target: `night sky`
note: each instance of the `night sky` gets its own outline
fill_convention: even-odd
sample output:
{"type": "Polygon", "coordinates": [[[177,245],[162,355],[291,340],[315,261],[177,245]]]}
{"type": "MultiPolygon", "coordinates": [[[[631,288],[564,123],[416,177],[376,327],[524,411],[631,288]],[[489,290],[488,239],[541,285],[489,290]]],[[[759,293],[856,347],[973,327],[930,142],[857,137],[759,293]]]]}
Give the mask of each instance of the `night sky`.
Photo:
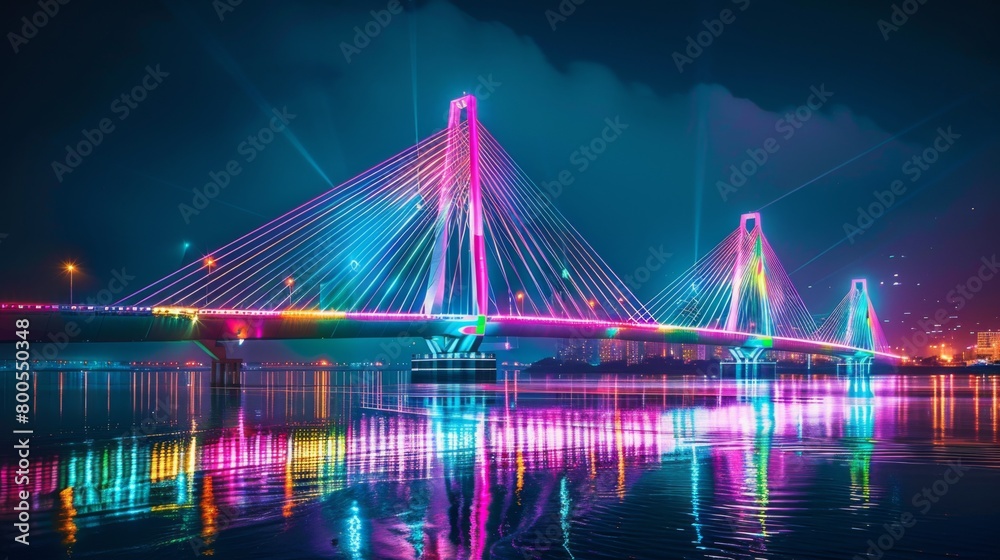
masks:
{"type": "Polygon", "coordinates": [[[96,3],[70,0],[26,41],[14,37],[39,9],[37,2],[7,2],[3,10],[5,129],[2,157],[4,205],[0,231],[0,301],[67,301],[64,261],[77,261],[76,300],[95,294],[124,268],[136,290],[374,165],[444,126],[448,102],[466,91],[480,95],[480,120],[538,184],[549,183],[567,169],[573,178],[554,202],[620,276],[633,274],[655,247],[673,255],[636,294],[647,301],[738,225],[740,213],[761,210],[765,232],[813,314],[827,312],[844,296],[853,277],[867,277],[890,343],[898,347],[921,319],[945,308],[944,335],[960,347],[973,343],[969,332],[1000,328],[1000,279],[971,283],[981,289],[959,310],[948,292],[973,277],[1000,251],[998,236],[998,61],[997,6],[987,1],[895,2],[912,12],[903,23],[890,1],[799,3],[746,0],[699,2],[562,1],[538,1],[492,0],[409,2],[383,26],[369,12],[392,8],[392,2],[244,1],[234,7],[219,1],[96,3]],[[241,154],[240,144],[286,106],[292,132],[262,147],[223,191],[195,215],[180,212],[209,177],[241,154]],[[628,127],[584,168],[578,151],[615,118],[628,127]],[[94,149],[67,172],[67,145],[76,145],[103,121],[107,129],[94,149]],[[740,186],[723,186],[752,153],[760,156],[769,137],[777,148],[740,186]],[[858,211],[882,204],[896,179],[902,182],[884,214],[868,222],[858,211]],[[120,98],[144,81],[149,88],[140,102],[120,98]],[[354,29],[368,25],[378,33],[364,45],[354,29]],[[911,161],[937,143],[929,165],[911,161]]]}

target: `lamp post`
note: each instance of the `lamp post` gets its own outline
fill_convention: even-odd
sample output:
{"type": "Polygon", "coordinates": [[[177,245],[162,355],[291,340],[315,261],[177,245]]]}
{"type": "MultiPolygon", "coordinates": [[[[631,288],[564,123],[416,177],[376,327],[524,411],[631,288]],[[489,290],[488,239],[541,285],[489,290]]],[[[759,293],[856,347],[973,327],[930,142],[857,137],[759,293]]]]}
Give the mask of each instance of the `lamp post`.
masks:
{"type": "Polygon", "coordinates": [[[210,298],[210,290],[209,286],[210,282],[210,277],[212,270],[216,263],[215,259],[210,256],[205,258],[203,262],[207,268],[206,287],[206,291],[205,306],[209,308],[210,298]]]}
{"type": "Polygon", "coordinates": [[[524,310],[523,305],[524,298],[525,296],[524,292],[520,291],[516,294],[518,305],[518,316],[522,315],[524,310]]]}
{"type": "Polygon", "coordinates": [[[292,306],[292,297],[294,282],[294,278],[288,277],[285,282],[288,287],[289,293],[288,307],[291,308],[292,306]]]}
{"type": "Polygon", "coordinates": [[[71,306],[73,303],[73,276],[76,269],[75,264],[71,263],[67,263],[65,266],[66,271],[69,273],[70,279],[70,295],[69,302],[71,306]]]}

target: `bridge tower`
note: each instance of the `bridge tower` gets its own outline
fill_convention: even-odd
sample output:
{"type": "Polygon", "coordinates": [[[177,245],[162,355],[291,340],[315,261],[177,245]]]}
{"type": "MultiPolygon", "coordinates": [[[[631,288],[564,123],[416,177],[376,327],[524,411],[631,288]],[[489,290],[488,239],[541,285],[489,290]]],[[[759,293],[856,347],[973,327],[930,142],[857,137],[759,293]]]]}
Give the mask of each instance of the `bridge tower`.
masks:
{"type": "Polygon", "coordinates": [[[870,298],[866,279],[852,279],[848,297],[850,302],[845,342],[850,345],[868,349],[879,350],[880,337],[884,343],[884,337],[870,298]]]}
{"type": "Polygon", "coordinates": [[[470,250],[470,260],[473,272],[471,282],[473,310],[473,315],[484,315],[488,313],[489,292],[484,234],[483,203],[480,170],[480,147],[476,100],[473,95],[466,95],[451,102],[450,106],[444,169],[439,184],[438,216],[435,225],[435,241],[423,311],[426,315],[447,313],[444,300],[447,265],[446,261],[450,237],[450,221],[455,211],[455,201],[464,194],[458,183],[466,180],[466,172],[457,167],[466,160],[462,156],[462,149],[468,148],[468,211],[470,250]],[[464,124],[461,117],[463,110],[465,115],[464,124]]]}
{"type": "MultiPolygon", "coordinates": [[[[480,134],[477,113],[476,98],[472,95],[466,95],[450,102],[444,165],[438,184],[438,212],[434,227],[434,246],[431,258],[427,287],[422,308],[423,314],[434,315],[454,313],[445,299],[446,285],[449,278],[447,262],[451,237],[451,221],[461,214],[456,202],[467,198],[467,209],[471,294],[471,314],[483,319],[488,314],[489,294],[484,228],[483,194],[480,167],[480,134]]],[[[482,333],[455,336],[439,335],[424,338],[431,354],[413,356],[412,372],[422,380],[436,381],[443,377],[451,377],[456,370],[475,373],[477,380],[492,380],[496,373],[495,354],[476,353],[482,340],[482,333]]]]}
{"type": "Polygon", "coordinates": [[[764,256],[763,251],[761,221],[760,214],[756,212],[742,215],[739,229],[731,284],[732,288],[728,313],[725,324],[726,331],[741,331],[740,318],[741,310],[747,309],[752,315],[749,319],[758,326],[755,332],[768,335],[773,334],[771,327],[772,323],[767,303],[764,256]]]}
{"type": "Polygon", "coordinates": [[[874,356],[873,352],[886,352],[890,350],[870,296],[866,279],[856,278],[851,280],[850,290],[815,333],[818,340],[870,351],[843,356],[847,364],[866,364],[871,362],[874,356]]]}

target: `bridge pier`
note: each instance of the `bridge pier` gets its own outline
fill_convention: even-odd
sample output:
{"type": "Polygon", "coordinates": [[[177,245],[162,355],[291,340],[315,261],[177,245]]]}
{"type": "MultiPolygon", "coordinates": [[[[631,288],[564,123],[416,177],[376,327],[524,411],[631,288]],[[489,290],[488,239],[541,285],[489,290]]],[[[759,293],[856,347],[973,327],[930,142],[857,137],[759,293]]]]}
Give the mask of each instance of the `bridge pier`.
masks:
{"type": "Polygon", "coordinates": [[[477,352],[482,342],[483,337],[475,335],[449,336],[451,335],[435,335],[424,339],[430,353],[439,355],[443,354],[463,352],[477,352]]]}
{"type": "Polygon", "coordinates": [[[869,398],[874,397],[874,389],[872,383],[872,378],[870,370],[870,366],[859,366],[859,368],[850,374],[847,378],[847,396],[853,398],[869,398]]]}
{"type": "Polygon", "coordinates": [[[837,364],[837,368],[838,378],[841,374],[841,366],[844,366],[844,375],[847,379],[847,396],[853,398],[869,398],[874,397],[874,392],[872,384],[872,373],[873,356],[867,355],[843,355],[844,364],[837,364]]]}
{"type": "Polygon", "coordinates": [[[874,359],[873,355],[840,355],[844,362],[837,364],[837,372],[838,376],[842,374],[843,367],[843,374],[848,376],[863,375],[870,375],[871,369],[874,359]]]}
{"type": "Polygon", "coordinates": [[[759,363],[759,357],[763,354],[764,348],[760,347],[753,348],[729,348],[728,350],[733,358],[735,363],[749,364],[754,363],[759,363]]]}
{"type": "Polygon", "coordinates": [[[224,360],[213,360],[211,364],[211,386],[224,388],[235,387],[240,387],[242,384],[242,374],[241,369],[242,359],[226,359],[224,360]]]}
{"type": "Polygon", "coordinates": [[[195,343],[211,357],[210,376],[210,386],[214,388],[238,388],[242,386],[243,375],[242,370],[242,359],[228,357],[225,344],[221,341],[199,340],[195,343]]]}
{"type": "Polygon", "coordinates": [[[497,375],[496,353],[488,352],[455,352],[436,354],[414,354],[411,358],[411,381],[415,383],[491,383],[496,381],[497,375]]]}
{"type": "Polygon", "coordinates": [[[495,381],[497,376],[496,357],[495,353],[477,352],[483,337],[473,335],[455,336],[442,335],[425,338],[429,351],[427,354],[413,354],[411,358],[411,381],[417,383],[439,383],[444,382],[465,383],[490,383],[495,381]]]}
{"type": "Polygon", "coordinates": [[[725,370],[725,366],[730,365],[734,366],[735,376],[738,380],[744,377],[752,377],[756,378],[761,372],[761,365],[767,365],[772,366],[769,371],[773,374],[776,373],[776,362],[763,362],[759,360],[766,348],[758,347],[746,348],[740,347],[728,348],[728,350],[734,361],[724,362],[720,362],[720,375],[724,375],[725,370]]]}

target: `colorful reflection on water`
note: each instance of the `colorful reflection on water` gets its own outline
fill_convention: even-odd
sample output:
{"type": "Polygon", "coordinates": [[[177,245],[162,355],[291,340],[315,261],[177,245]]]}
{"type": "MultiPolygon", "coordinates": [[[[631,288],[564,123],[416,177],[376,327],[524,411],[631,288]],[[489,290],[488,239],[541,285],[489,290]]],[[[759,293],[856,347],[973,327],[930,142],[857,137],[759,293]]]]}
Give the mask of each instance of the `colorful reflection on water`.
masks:
{"type": "MultiPolygon", "coordinates": [[[[952,553],[974,557],[992,550],[988,528],[999,522],[998,376],[942,374],[925,376],[783,375],[775,379],[720,380],[695,377],[556,379],[509,374],[496,385],[410,385],[403,374],[384,372],[250,372],[244,390],[212,391],[200,372],[131,373],[40,374],[36,391],[38,425],[32,443],[32,553],[52,558],[78,556],[165,558],[200,555],[282,558],[468,558],[853,557],[884,533],[883,524],[915,511],[923,525],[894,543],[886,557],[952,553]],[[973,468],[924,514],[910,498],[938,480],[953,459],[973,468]]],[[[12,460],[0,467],[4,513],[17,502],[12,460]]]]}

